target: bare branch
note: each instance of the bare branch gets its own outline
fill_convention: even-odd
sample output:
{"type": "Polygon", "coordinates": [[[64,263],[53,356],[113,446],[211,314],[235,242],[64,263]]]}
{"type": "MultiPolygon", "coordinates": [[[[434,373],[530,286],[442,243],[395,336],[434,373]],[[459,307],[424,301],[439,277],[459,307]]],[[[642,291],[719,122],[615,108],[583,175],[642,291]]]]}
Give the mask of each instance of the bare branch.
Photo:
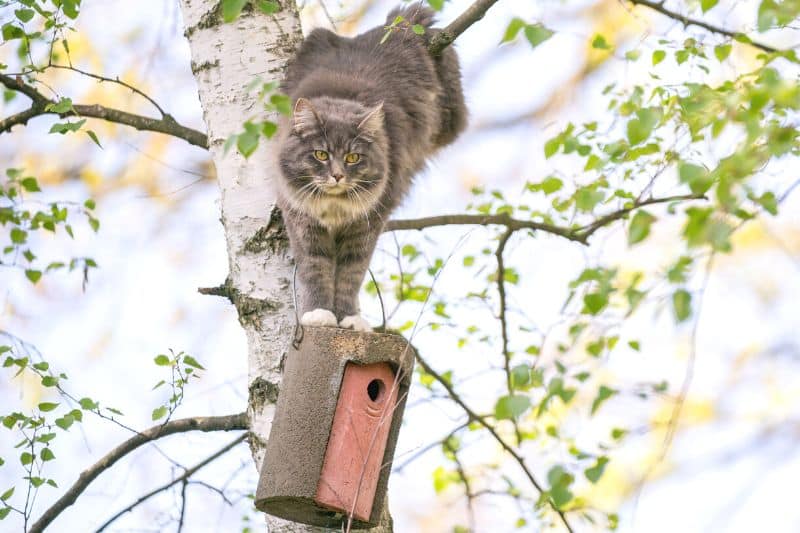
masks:
{"type": "Polygon", "coordinates": [[[48,98],[32,86],[22,81],[21,77],[11,77],[0,73],[0,83],[9,89],[23,94],[29,97],[32,101],[30,108],[0,121],[0,134],[9,131],[15,125],[26,124],[32,118],[43,115],[57,115],[61,117],[76,116],[100,119],[129,126],[142,131],[150,131],[162,133],[182,139],[193,145],[203,148],[208,148],[208,140],[206,134],[180,124],[167,113],[160,119],[138,115],[124,111],[99,105],[87,105],[79,104],[73,105],[73,110],[61,114],[47,109],[47,105],[57,103],[48,98]]]}
{"type": "Polygon", "coordinates": [[[664,5],[664,1],[640,0],[629,0],[632,4],[643,6],[660,13],[681,23],[685,26],[694,26],[702,28],[714,33],[736,39],[746,38],[745,42],[768,53],[782,52],[782,51],[768,45],[754,41],[742,33],[729,30],[708,23],[698,19],[691,18],[674,11],[667,9],[664,5]]]}
{"type": "Polygon", "coordinates": [[[77,481],[49,508],[42,515],[29,529],[29,533],[41,533],[63,511],[74,503],[80,495],[97,476],[114,465],[120,459],[144,444],[172,434],[193,431],[220,431],[243,430],[248,429],[248,419],[245,412],[233,415],[206,417],[197,417],[174,420],[167,423],[154,426],[134,436],[121,444],[107,454],[96,463],[81,473],[77,481]]]}
{"type": "Polygon", "coordinates": [[[169,116],[159,104],[151,97],[136,87],[121,80],[119,77],[111,78],[96,74],[68,65],[51,64],[46,68],[52,68],[68,70],[96,80],[101,83],[106,82],[117,84],[128,89],[146,100],[156,108],[163,118],[169,116]]]}
{"type": "Polygon", "coordinates": [[[432,38],[428,47],[429,53],[434,56],[438,55],[467,29],[473,24],[483,18],[485,14],[498,0],[477,0],[458,17],[446,27],[439,32],[432,38]]]}
{"type": "MultiPolygon", "coordinates": [[[[485,428],[504,450],[509,453],[519,466],[529,481],[540,494],[546,492],[542,485],[538,482],[517,451],[500,436],[492,425],[487,422],[485,418],[480,416],[467,405],[445,378],[432,369],[428,364],[415,349],[416,359],[422,367],[425,372],[433,376],[445,389],[452,400],[463,409],[471,421],[475,421],[485,428]]],[[[551,502],[550,503],[552,508],[559,516],[567,531],[573,533],[573,530],[564,513],[551,502]]]]}
{"type": "MultiPolygon", "coordinates": [[[[507,228],[505,232],[501,235],[495,253],[498,268],[497,273],[497,285],[499,300],[499,305],[498,318],[501,327],[502,353],[504,364],[504,371],[506,375],[506,383],[509,396],[514,394],[510,364],[511,360],[511,354],[509,348],[508,324],[506,315],[507,307],[507,303],[505,287],[505,273],[504,252],[508,241],[514,232],[511,228],[507,228]]],[[[512,419],[514,429],[518,444],[522,443],[522,439],[516,419],[512,419]]]]}
{"type": "MultiPolygon", "coordinates": [[[[185,470],[185,472],[180,476],[142,496],[110,518],[97,529],[95,533],[100,533],[120,517],[152,497],[167,490],[178,483],[182,483],[182,494],[188,482],[189,478],[202,468],[222,456],[246,439],[247,434],[242,434],[224,447],[194,466],[185,470]]],[[[223,492],[221,493],[224,500],[229,503],[223,492]]],[[[216,490],[216,487],[208,487],[216,490]]],[[[183,500],[185,503],[185,494],[183,500]]]]}

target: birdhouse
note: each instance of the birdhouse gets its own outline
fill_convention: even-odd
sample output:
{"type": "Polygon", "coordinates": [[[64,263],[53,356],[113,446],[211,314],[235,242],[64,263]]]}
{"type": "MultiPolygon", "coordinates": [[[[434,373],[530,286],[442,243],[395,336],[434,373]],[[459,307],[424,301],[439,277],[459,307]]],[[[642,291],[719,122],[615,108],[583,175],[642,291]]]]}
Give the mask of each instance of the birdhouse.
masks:
{"type": "Polygon", "coordinates": [[[254,504],[259,510],[289,520],[324,527],[339,527],[352,516],[352,528],[367,528],[378,524],[385,505],[387,484],[414,363],[414,350],[403,337],[391,334],[368,333],[332,328],[306,327],[300,346],[290,348],[285,360],[283,377],[254,504]]]}

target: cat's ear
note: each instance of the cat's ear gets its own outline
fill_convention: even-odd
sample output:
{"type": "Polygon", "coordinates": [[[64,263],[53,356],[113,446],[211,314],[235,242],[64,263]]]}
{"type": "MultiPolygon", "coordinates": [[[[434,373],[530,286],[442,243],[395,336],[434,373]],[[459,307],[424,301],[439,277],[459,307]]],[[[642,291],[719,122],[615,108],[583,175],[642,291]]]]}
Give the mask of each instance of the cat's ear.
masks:
{"type": "Polygon", "coordinates": [[[309,100],[305,98],[298,98],[295,104],[293,115],[293,128],[294,132],[302,135],[318,127],[319,121],[317,114],[309,100]]]}
{"type": "Polygon", "coordinates": [[[359,132],[368,138],[373,139],[383,131],[384,127],[384,122],[383,101],[382,101],[371,109],[361,121],[358,126],[359,132]]]}

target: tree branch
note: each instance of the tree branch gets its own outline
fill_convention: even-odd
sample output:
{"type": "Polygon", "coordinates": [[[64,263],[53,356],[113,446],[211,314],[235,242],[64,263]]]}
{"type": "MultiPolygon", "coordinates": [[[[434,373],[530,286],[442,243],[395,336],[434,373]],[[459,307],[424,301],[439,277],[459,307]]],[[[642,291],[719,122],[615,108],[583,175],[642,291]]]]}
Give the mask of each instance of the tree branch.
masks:
{"type": "Polygon", "coordinates": [[[668,9],[664,5],[664,0],[659,1],[645,0],[629,0],[632,4],[643,6],[660,13],[681,23],[685,26],[691,25],[705,29],[710,32],[736,39],[736,38],[745,37],[747,43],[766,52],[771,53],[782,51],[765,44],[751,40],[743,33],[729,30],[710,24],[698,19],[694,19],[668,9]]]}
{"type": "Polygon", "coordinates": [[[632,206],[621,209],[600,217],[593,222],[581,227],[570,228],[527,220],[516,219],[506,214],[485,215],[471,214],[442,215],[415,219],[390,220],[385,226],[384,231],[420,230],[432,227],[452,225],[501,225],[507,227],[510,232],[528,229],[550,233],[586,245],[592,234],[613,222],[624,217],[631,212],[644,206],[662,203],[707,199],[703,194],[686,194],[636,201],[632,206]]]}
{"type": "Polygon", "coordinates": [[[243,430],[248,429],[248,419],[245,412],[233,415],[206,417],[197,417],[174,420],[167,423],[154,426],[138,434],[119,445],[93,465],[81,473],[77,481],[49,508],[42,515],[29,529],[28,533],[41,533],[63,510],[72,505],[94,479],[117,462],[121,458],[146,443],[172,434],[193,431],[220,431],[243,430]]]}
{"type": "Polygon", "coordinates": [[[553,234],[575,241],[586,244],[585,240],[572,229],[533,221],[515,219],[506,214],[487,215],[475,214],[456,214],[454,215],[442,215],[416,219],[408,219],[392,220],[387,223],[384,231],[420,230],[432,227],[451,225],[503,225],[514,231],[525,229],[537,230],[553,234]]]}
{"type": "Polygon", "coordinates": [[[142,496],[132,503],[117,513],[101,525],[95,532],[100,533],[120,517],[130,511],[150,498],[162,492],[179,483],[184,483],[184,487],[190,477],[202,468],[214,461],[232,449],[246,439],[247,434],[243,434],[238,437],[221,449],[194,466],[185,470],[184,474],[153,490],[142,496]]]}
{"type": "MultiPolygon", "coordinates": [[[[542,485],[538,482],[522,458],[513,447],[509,445],[485,419],[473,411],[455,391],[451,384],[442,376],[432,369],[428,363],[415,351],[416,359],[422,367],[424,371],[434,377],[445,389],[452,400],[463,409],[471,421],[475,421],[487,430],[490,434],[506,452],[508,452],[517,463],[529,481],[540,494],[546,492],[542,485]]],[[[574,533],[563,511],[557,508],[552,502],[548,500],[552,508],[559,516],[567,531],[574,533]]]]}
{"type": "Polygon", "coordinates": [[[51,114],[62,117],[75,116],[100,119],[129,126],[141,131],[150,131],[167,134],[184,140],[193,145],[208,149],[208,140],[206,134],[180,124],[167,113],[160,119],[138,115],[124,111],[99,105],[85,105],[79,104],[73,105],[73,110],[62,113],[47,110],[47,105],[57,103],[48,98],[32,86],[22,81],[21,77],[12,77],[0,73],[0,83],[9,89],[23,94],[33,100],[30,108],[0,121],[0,134],[9,131],[14,125],[25,124],[31,119],[38,116],[51,114]]]}
{"type": "Polygon", "coordinates": [[[446,27],[434,35],[428,46],[428,50],[431,55],[437,56],[467,29],[473,24],[483,18],[485,14],[498,0],[477,0],[458,17],[446,27]]]}

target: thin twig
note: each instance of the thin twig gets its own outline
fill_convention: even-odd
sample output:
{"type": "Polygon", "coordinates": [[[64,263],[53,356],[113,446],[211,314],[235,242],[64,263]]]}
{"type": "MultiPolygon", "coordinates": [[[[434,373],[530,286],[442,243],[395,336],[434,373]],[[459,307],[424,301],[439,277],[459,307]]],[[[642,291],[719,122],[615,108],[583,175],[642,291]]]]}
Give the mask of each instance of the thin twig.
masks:
{"type": "Polygon", "coordinates": [[[29,529],[29,533],[41,533],[60,513],[73,504],[95,478],[113,466],[116,462],[129,453],[146,443],[172,434],[193,431],[220,431],[243,430],[247,429],[249,424],[246,412],[233,415],[185,418],[154,426],[132,437],[115,448],[93,465],[81,473],[77,481],[49,508],[42,515],[29,529]]]}
{"type": "Polygon", "coordinates": [[[111,78],[96,74],[68,65],[49,64],[47,68],[52,68],[68,70],[97,80],[100,82],[107,82],[117,84],[126,88],[145,99],[156,108],[162,117],[163,119],[170,115],[165,112],[163,108],[151,97],[139,89],[119,79],[119,77],[111,78]]]}
{"type": "MultiPolygon", "coordinates": [[[[433,376],[445,389],[452,400],[462,408],[471,420],[478,423],[487,430],[490,434],[506,452],[508,452],[519,466],[533,487],[541,494],[547,491],[543,487],[537,480],[522,458],[513,447],[508,444],[497,432],[493,426],[487,422],[485,418],[478,415],[463,400],[445,378],[436,372],[419,354],[415,352],[416,359],[422,367],[425,372],[433,376]]],[[[573,530],[566,517],[564,512],[557,508],[553,502],[548,500],[553,511],[557,513],[568,532],[573,533],[573,530]]]]}
{"type": "MultiPolygon", "coordinates": [[[[511,228],[507,228],[505,232],[501,235],[498,244],[495,254],[498,268],[497,275],[497,286],[499,298],[499,304],[498,319],[500,323],[501,331],[503,364],[506,377],[506,383],[509,396],[514,394],[510,364],[511,356],[509,345],[508,325],[506,316],[507,304],[505,286],[505,266],[503,254],[509,239],[514,232],[511,228]]],[[[512,418],[512,422],[518,445],[522,443],[522,437],[517,422],[516,418],[512,418]]]]}
{"type": "Polygon", "coordinates": [[[769,53],[781,52],[782,51],[768,45],[754,41],[742,33],[729,30],[708,23],[698,19],[691,18],[669,9],[664,6],[664,0],[659,1],[645,0],[629,0],[632,4],[646,7],[681,23],[685,26],[694,26],[702,28],[714,33],[735,39],[744,37],[746,43],[769,53]]]}

